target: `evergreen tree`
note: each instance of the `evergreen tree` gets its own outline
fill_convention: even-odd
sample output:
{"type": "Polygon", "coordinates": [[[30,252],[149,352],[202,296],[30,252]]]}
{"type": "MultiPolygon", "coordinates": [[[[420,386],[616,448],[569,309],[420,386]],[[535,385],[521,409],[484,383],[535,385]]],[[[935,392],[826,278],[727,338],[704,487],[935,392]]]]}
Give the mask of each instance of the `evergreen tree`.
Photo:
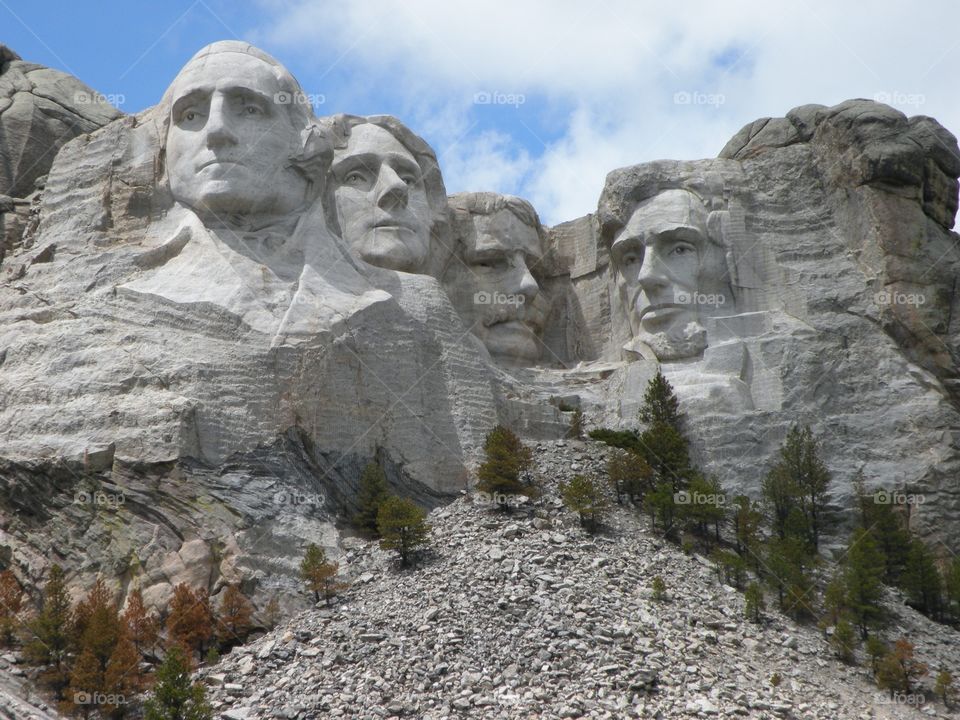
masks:
{"type": "Polygon", "coordinates": [[[666,481],[660,483],[651,491],[646,494],[644,504],[650,515],[654,528],[659,524],[665,536],[674,540],[675,536],[676,505],[675,505],[673,485],[666,481]]]}
{"type": "Polygon", "coordinates": [[[705,476],[698,472],[694,472],[687,491],[681,491],[678,497],[686,501],[679,510],[690,527],[701,537],[709,541],[711,526],[715,541],[720,542],[720,526],[726,517],[725,498],[721,484],[714,478],[705,476]]]}
{"type": "Polygon", "coordinates": [[[890,650],[887,645],[879,635],[874,634],[867,638],[865,645],[865,649],[870,661],[871,670],[875,677],[878,675],[881,662],[890,650]]]}
{"type": "Polygon", "coordinates": [[[365,467],[361,477],[357,502],[360,510],[353,517],[354,526],[367,537],[377,537],[377,516],[380,506],[390,495],[384,470],[375,462],[370,462],[365,467]]]}
{"type": "Polygon", "coordinates": [[[231,646],[242,643],[248,635],[252,627],[252,621],[253,607],[248,598],[241,592],[238,584],[231,584],[225,589],[217,618],[217,637],[222,645],[231,646]]]}
{"type": "Polygon", "coordinates": [[[746,559],[753,567],[759,574],[762,549],[762,542],[760,533],[763,517],[759,504],[744,495],[738,495],[733,502],[733,508],[730,516],[732,525],[736,552],[746,559]]]}
{"type": "Polygon", "coordinates": [[[381,537],[380,546],[384,549],[397,551],[403,566],[408,566],[417,548],[427,544],[431,527],[425,520],[426,513],[413,502],[405,498],[391,497],[382,504],[378,517],[378,527],[381,537]]]}
{"type": "Polygon", "coordinates": [[[745,615],[748,620],[754,623],[759,623],[762,617],[762,613],[765,608],[764,596],[762,588],[760,584],[756,582],[751,582],[747,587],[744,595],[745,603],[745,615]]]}
{"type": "Polygon", "coordinates": [[[614,430],[607,428],[597,428],[588,432],[588,436],[592,439],[600,441],[612,447],[633,452],[643,456],[644,451],[640,439],[638,431],[634,430],[614,430]]]}
{"type": "Polygon", "coordinates": [[[570,426],[568,433],[568,437],[574,439],[580,439],[583,435],[583,411],[577,407],[572,414],[570,426]]]}
{"type": "Polygon", "coordinates": [[[339,569],[339,563],[328,561],[324,549],[312,543],[308,547],[304,558],[301,564],[301,577],[306,581],[308,589],[314,593],[315,602],[319,602],[320,596],[324,596],[325,604],[329,605],[329,601],[340,591],[346,588],[345,584],[336,581],[336,576],[339,569]]]}
{"type": "Polygon", "coordinates": [[[104,692],[104,673],[99,661],[89,648],[85,648],[80,654],[73,665],[70,675],[70,685],[66,704],[67,708],[78,704],[86,716],[89,712],[93,698],[97,695],[104,692]]]}
{"type": "Polygon", "coordinates": [[[168,649],[179,646],[189,653],[197,652],[199,658],[203,657],[206,645],[213,637],[214,620],[208,592],[205,588],[194,590],[183,582],[174,587],[174,595],[170,605],[170,612],[166,621],[168,649]]]}
{"type": "Polygon", "coordinates": [[[578,513],[581,525],[591,533],[596,532],[603,515],[609,504],[600,484],[591,478],[583,475],[577,475],[568,483],[560,482],[560,493],[564,503],[571,511],[578,513]]]}
{"type": "Polygon", "coordinates": [[[884,593],[882,582],[885,565],[883,556],[871,532],[861,528],[854,531],[846,558],[844,580],[846,592],[846,605],[863,639],[868,637],[870,629],[882,626],[885,617],[881,603],[884,593]]]}
{"type": "Polygon", "coordinates": [[[854,489],[860,512],[860,525],[871,530],[885,559],[884,583],[897,585],[906,566],[910,545],[910,535],[896,506],[888,501],[892,494],[885,490],[880,490],[872,494],[867,493],[863,471],[859,470],[854,479],[854,489]]]}
{"type": "Polygon", "coordinates": [[[781,539],[795,533],[806,541],[810,553],[818,553],[820,537],[825,526],[827,491],[831,479],[830,474],[820,457],[817,443],[809,426],[794,425],[790,429],[779,453],[779,459],[771,469],[763,483],[762,492],[771,509],[774,528],[781,539]]]}
{"type": "Polygon", "coordinates": [[[673,494],[687,487],[692,467],[689,455],[689,444],[685,434],[685,418],[679,407],[679,402],[670,384],[659,369],[656,375],[650,380],[645,391],[644,401],[639,411],[639,420],[648,426],[640,435],[639,440],[642,455],[655,474],[657,484],[670,482],[673,494]]]}
{"type": "Polygon", "coordinates": [[[780,610],[797,620],[807,618],[815,615],[813,608],[816,602],[816,587],[811,575],[813,560],[801,544],[789,539],[784,540],[773,538],[766,545],[766,560],[765,565],[768,570],[766,580],[777,594],[780,610]]]}
{"type": "Polygon", "coordinates": [[[101,673],[105,672],[107,664],[119,637],[120,631],[120,620],[117,607],[113,599],[113,595],[102,578],[98,577],[94,585],[83,600],[78,603],[74,615],[74,632],[80,653],[89,650],[96,659],[101,673]]]}
{"type": "Polygon", "coordinates": [[[122,714],[126,706],[142,688],[143,680],[140,668],[140,656],[133,642],[123,631],[109,659],[104,675],[104,690],[108,697],[113,696],[118,702],[106,704],[105,710],[116,714],[122,714]]]}
{"type": "Polygon", "coordinates": [[[181,649],[175,646],[169,650],[166,658],[156,672],[156,683],[151,696],[145,704],[145,720],[212,720],[213,712],[206,699],[203,686],[198,683],[191,683],[189,664],[181,649]]]}
{"type": "Polygon", "coordinates": [[[936,675],[934,690],[944,703],[947,708],[952,708],[957,693],[952,674],[946,670],[942,670],[936,675]]]}
{"type": "Polygon", "coordinates": [[[661,423],[673,427],[679,434],[683,435],[685,428],[685,418],[679,407],[679,401],[675,394],[671,385],[658,368],[657,373],[648,383],[644,396],[644,401],[639,411],[639,418],[641,422],[650,425],[661,423]]]}
{"type": "Polygon", "coordinates": [[[892,693],[899,692],[906,694],[911,694],[915,682],[928,673],[928,667],[914,658],[914,646],[905,637],[896,641],[894,646],[880,661],[877,674],[877,683],[880,688],[888,690],[892,693]]]}
{"type": "Polygon", "coordinates": [[[901,585],[909,597],[910,604],[923,613],[933,618],[938,619],[942,617],[943,598],[940,575],[933,554],[921,540],[913,539],[910,544],[906,567],[903,573],[901,585]]]}
{"type": "Polygon", "coordinates": [[[128,596],[126,608],[123,613],[121,620],[121,624],[129,640],[133,643],[138,655],[142,656],[153,650],[157,643],[159,631],[159,622],[155,614],[148,612],[144,604],[141,589],[136,587],[128,596]]]}
{"type": "Polygon", "coordinates": [[[18,616],[22,608],[22,589],[13,572],[8,569],[0,572],[0,645],[8,647],[13,643],[15,630],[18,623],[18,616]]]}
{"type": "Polygon", "coordinates": [[[846,663],[853,663],[855,659],[855,651],[857,643],[856,632],[853,626],[846,619],[841,618],[835,627],[834,632],[830,639],[830,643],[837,658],[846,663]]]}
{"type": "MultiPolygon", "coordinates": [[[[532,464],[532,453],[511,430],[498,424],[486,437],[484,446],[485,460],[478,469],[478,478],[477,489],[492,495],[532,495],[534,490],[531,484],[525,481],[523,476],[532,464]]],[[[503,508],[509,511],[511,507],[510,503],[504,503],[503,508]]]]}
{"type": "Polygon", "coordinates": [[[847,601],[848,593],[843,569],[841,568],[832,577],[824,589],[823,598],[824,613],[821,619],[821,625],[825,628],[837,625],[847,610],[847,601]]]}
{"type": "Polygon", "coordinates": [[[24,649],[26,659],[32,664],[44,667],[40,676],[41,682],[52,688],[59,699],[69,682],[70,674],[67,666],[68,652],[71,646],[73,618],[73,613],[62,568],[56,564],[51,567],[49,577],[44,589],[42,607],[39,613],[29,625],[30,636],[24,649]]]}
{"type": "Polygon", "coordinates": [[[624,499],[631,499],[635,501],[640,501],[650,487],[653,471],[640,454],[630,451],[616,449],[611,452],[607,465],[608,478],[615,492],[618,504],[622,504],[624,499]]]}

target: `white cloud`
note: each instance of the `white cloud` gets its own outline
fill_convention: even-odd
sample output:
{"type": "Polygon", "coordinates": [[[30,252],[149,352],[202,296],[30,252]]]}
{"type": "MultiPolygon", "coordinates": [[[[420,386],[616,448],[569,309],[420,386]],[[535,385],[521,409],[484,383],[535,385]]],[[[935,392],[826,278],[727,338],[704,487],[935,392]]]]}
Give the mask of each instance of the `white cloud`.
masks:
{"type": "Polygon", "coordinates": [[[933,115],[952,131],[960,131],[960,108],[953,71],[960,59],[960,41],[955,36],[960,7],[950,0],[911,5],[893,0],[876,2],[868,7],[818,0],[779,4],[749,1],[721,3],[704,0],[665,4],[615,0],[597,3],[545,0],[462,4],[431,0],[337,3],[304,1],[269,4],[273,20],[254,38],[268,48],[310,59],[313,77],[300,77],[305,87],[315,87],[337,76],[344,78],[343,95],[365,106],[388,94],[398,115],[435,145],[450,192],[469,189],[514,192],[532,200],[548,223],[569,219],[593,210],[606,173],[619,166],[666,157],[689,159],[714,156],[739,128],[760,116],[781,116],[792,107],[810,102],[833,104],[851,97],[887,97],[905,113],[933,115]],[[525,150],[530,126],[521,127],[509,107],[500,108],[496,130],[477,125],[473,94],[481,91],[523,94],[544,124],[559,130],[525,150]]]}

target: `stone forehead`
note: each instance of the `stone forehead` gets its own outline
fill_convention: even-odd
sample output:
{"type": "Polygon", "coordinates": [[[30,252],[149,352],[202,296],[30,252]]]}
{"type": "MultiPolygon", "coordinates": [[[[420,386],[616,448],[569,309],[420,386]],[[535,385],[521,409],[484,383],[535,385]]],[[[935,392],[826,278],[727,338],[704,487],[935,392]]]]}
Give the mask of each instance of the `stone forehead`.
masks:
{"type": "Polygon", "coordinates": [[[645,221],[666,221],[672,223],[702,227],[705,229],[708,212],[702,200],[695,194],[689,191],[681,189],[670,189],[642,201],[634,208],[626,229],[645,221]]]}
{"type": "Polygon", "coordinates": [[[413,155],[395,135],[388,130],[378,125],[371,123],[362,123],[353,127],[345,147],[335,150],[335,157],[341,157],[355,153],[359,151],[374,152],[380,154],[399,154],[416,161],[413,155]]]}
{"type": "Polygon", "coordinates": [[[538,256],[542,254],[540,237],[536,228],[524,222],[507,208],[504,207],[489,214],[470,214],[470,223],[475,231],[464,233],[462,240],[469,250],[475,251],[500,248],[511,250],[521,250],[530,255],[538,256]]]}

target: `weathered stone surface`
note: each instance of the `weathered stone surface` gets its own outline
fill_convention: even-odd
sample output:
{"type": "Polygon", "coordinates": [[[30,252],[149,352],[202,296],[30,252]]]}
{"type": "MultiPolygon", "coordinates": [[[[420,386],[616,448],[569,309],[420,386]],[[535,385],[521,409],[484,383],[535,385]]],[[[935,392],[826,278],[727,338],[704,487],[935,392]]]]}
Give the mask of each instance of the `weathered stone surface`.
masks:
{"type": "MultiPolygon", "coordinates": [[[[338,521],[353,511],[361,468],[375,458],[395,491],[434,507],[468,485],[485,433],[499,421],[531,439],[565,435],[573,410],[582,409],[588,425],[634,426],[645,383],[660,366],[681,395],[699,463],[732,490],[756,494],[767,463],[793,421],[813,424],[834,477],[833,503],[849,502],[851,476],[862,466],[869,481],[924,495],[910,522],[925,537],[956,549],[960,519],[956,277],[960,268],[954,224],[960,163],[955,138],[929,118],[910,118],[868,101],[796,108],[785,118],[752,122],[713,160],[655,162],[610,172],[596,214],[544,229],[534,221],[481,227],[510,251],[515,274],[472,285],[443,270],[470,257],[451,243],[451,216],[436,155],[395,118],[313,117],[295,81],[276,60],[242,42],[208,46],[188,64],[158,105],[133,117],[79,114],[92,125],[60,149],[44,178],[9,162],[12,189],[0,186],[6,256],[0,286],[0,475],[4,546],[20,578],[36,586],[53,560],[67,565],[76,587],[105,572],[124,590],[139,583],[150,601],[161,605],[181,580],[218,590],[240,580],[259,605],[279,593],[290,608],[306,602],[296,590],[296,565],[306,543],[315,541],[340,558],[338,521]],[[536,316],[520,339],[476,332],[461,301],[497,289],[525,297],[536,316]]],[[[78,90],[6,54],[0,84],[16,102],[53,103],[31,89],[46,84],[78,90]]],[[[490,707],[493,689],[474,679],[458,690],[452,708],[490,707]]],[[[623,674],[604,659],[597,672],[641,693],[656,674],[623,674]]],[[[539,519],[532,527],[558,553],[571,541],[539,519]]],[[[498,543],[483,556],[503,569],[513,556],[498,543]]],[[[50,128],[31,124],[19,132],[27,149],[50,128]]],[[[558,704],[559,714],[588,713],[583,700],[558,704]]],[[[712,715],[717,697],[697,700],[696,712],[712,715]]],[[[503,542],[525,537],[520,525],[504,530],[503,542]]],[[[543,572],[544,587],[564,587],[562,579],[543,572]]]]}

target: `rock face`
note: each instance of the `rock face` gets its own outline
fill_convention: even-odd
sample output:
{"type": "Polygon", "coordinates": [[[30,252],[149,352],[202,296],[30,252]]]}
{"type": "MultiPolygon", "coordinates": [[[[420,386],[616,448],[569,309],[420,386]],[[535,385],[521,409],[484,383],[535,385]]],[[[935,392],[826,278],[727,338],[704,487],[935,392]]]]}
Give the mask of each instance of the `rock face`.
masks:
{"type": "Polygon", "coordinates": [[[97,129],[122,115],[104,97],[74,77],[62,72],[24,61],[12,50],[0,44],[0,260],[18,244],[28,221],[32,195],[49,170],[59,149],[71,139],[97,129]]]}
{"type": "MultiPolygon", "coordinates": [[[[556,483],[580,472],[603,472],[607,448],[597,443],[561,441],[535,444],[535,460],[545,492],[539,501],[508,516],[465,497],[431,513],[432,549],[413,572],[398,570],[396,560],[372,543],[352,543],[340,569],[353,584],[331,608],[318,605],[197,673],[219,713],[230,718],[282,717],[287,718],[392,716],[425,718],[649,718],[738,717],[851,719],[919,717],[917,708],[892,701],[874,685],[868,668],[832,660],[828,639],[815,627],[799,625],[772,611],[759,626],[745,620],[743,593],[721,583],[705,558],[686,554],[657,536],[634,509],[614,508],[603,535],[586,536],[573,514],[561,508],[556,483]],[[658,602],[650,589],[655,575],[665,581],[666,599],[658,602]],[[770,684],[775,673],[782,678],[778,688],[770,684]]],[[[916,642],[918,658],[933,668],[953,667],[960,658],[956,645],[939,624],[890,602],[898,628],[916,642]]],[[[930,701],[923,709],[929,716],[948,717],[949,710],[930,701]]],[[[931,680],[914,691],[932,701],[931,680]]]]}
{"type": "MultiPolygon", "coordinates": [[[[92,124],[59,150],[35,204],[35,224],[3,260],[0,290],[0,541],[6,559],[28,585],[37,585],[53,560],[67,566],[79,587],[101,572],[161,605],[178,581],[207,585],[215,595],[228,582],[241,581],[259,605],[277,593],[296,605],[296,566],[307,542],[318,542],[335,555],[364,464],[378,461],[395,491],[434,507],[468,485],[485,433],[499,421],[532,440],[562,437],[572,408],[583,408],[589,425],[634,426],[646,380],[660,367],[676,387],[686,410],[700,463],[733,490],[756,494],[767,463],[792,422],[809,422],[822,440],[838,506],[849,502],[851,476],[862,467],[869,481],[924,495],[910,520],[919,533],[956,549],[960,517],[955,292],[958,152],[955,138],[929,118],[911,118],[867,100],[798,108],[785,118],[752,122],[714,160],[655,162],[611,172],[594,215],[543,229],[529,203],[488,192],[447,199],[436,155],[395,117],[313,117],[295,79],[271,56],[240,42],[205,47],[185,66],[158,105],[134,116],[89,115],[92,124]]],[[[7,59],[0,83],[37,74],[7,59]]],[[[46,130],[31,125],[21,147],[35,148],[46,130]]],[[[18,163],[9,186],[34,185],[18,163]]]]}

